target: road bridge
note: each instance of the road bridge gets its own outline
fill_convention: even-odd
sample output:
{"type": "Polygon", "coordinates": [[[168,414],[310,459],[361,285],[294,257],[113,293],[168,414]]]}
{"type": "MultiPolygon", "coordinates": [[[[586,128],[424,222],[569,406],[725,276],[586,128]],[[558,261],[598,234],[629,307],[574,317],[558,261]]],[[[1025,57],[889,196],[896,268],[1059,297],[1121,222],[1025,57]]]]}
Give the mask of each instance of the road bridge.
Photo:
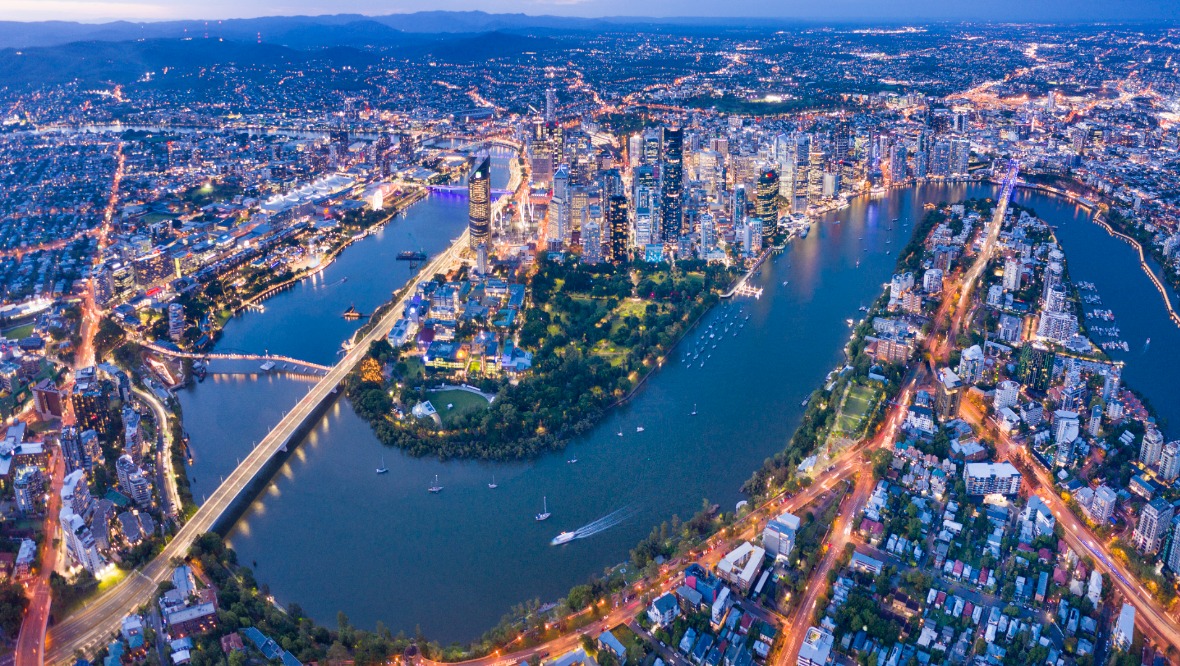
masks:
{"type": "MultiPolygon", "coordinates": [[[[52,628],[47,638],[45,661],[51,664],[73,664],[77,649],[91,655],[119,629],[121,619],[141,605],[152,602],[159,584],[170,577],[174,558],[184,558],[198,536],[216,529],[234,516],[244,502],[249,501],[258,482],[269,479],[269,474],[284,458],[288,445],[295,445],[318,421],[326,407],[334,401],[339,387],[347,375],[363,358],[371,343],[384,337],[401,315],[404,305],[415,291],[411,287],[343,357],[299,401],[223,481],[156,557],[143,567],[52,628]]],[[[418,276],[444,272],[459,259],[461,250],[469,245],[466,230],[447,250],[422,268],[418,276]]]]}

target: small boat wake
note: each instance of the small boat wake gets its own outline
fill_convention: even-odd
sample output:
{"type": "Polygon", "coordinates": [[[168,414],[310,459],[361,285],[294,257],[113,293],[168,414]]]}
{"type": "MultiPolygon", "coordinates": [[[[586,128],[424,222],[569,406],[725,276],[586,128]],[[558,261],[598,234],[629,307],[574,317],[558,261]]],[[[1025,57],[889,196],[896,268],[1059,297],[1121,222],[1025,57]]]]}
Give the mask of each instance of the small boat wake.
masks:
{"type": "Polygon", "coordinates": [[[640,511],[632,506],[627,506],[610,513],[587,524],[571,532],[563,532],[551,541],[551,545],[561,545],[577,539],[587,538],[605,531],[616,526],[637,515],[640,511]]]}

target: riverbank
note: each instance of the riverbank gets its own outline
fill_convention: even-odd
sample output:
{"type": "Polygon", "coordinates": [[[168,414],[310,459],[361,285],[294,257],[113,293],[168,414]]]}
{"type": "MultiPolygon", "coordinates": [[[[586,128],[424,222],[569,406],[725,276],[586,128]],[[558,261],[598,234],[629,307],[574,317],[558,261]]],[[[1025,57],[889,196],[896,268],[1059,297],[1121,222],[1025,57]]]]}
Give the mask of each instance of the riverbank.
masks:
{"type": "MultiPolygon", "coordinates": [[[[370,350],[371,371],[363,366],[349,376],[348,393],[358,414],[371,424],[379,440],[415,455],[516,461],[563,448],[570,438],[593,429],[609,408],[620,403],[649,373],[662,366],[669,352],[711,306],[734,277],[728,268],[694,261],[679,262],[675,268],[647,263],[583,265],[569,258],[559,262],[542,257],[519,285],[522,302],[516,318],[523,321],[504,333],[504,343],[477,343],[475,330],[449,344],[455,357],[466,361],[424,374],[421,361],[439,352],[429,351],[422,357],[410,341],[397,350],[385,345],[370,350]],[[498,397],[487,409],[450,419],[445,430],[412,414],[412,408],[427,399],[434,385],[459,381],[479,384],[480,389],[498,397]],[[510,350],[510,338],[530,367],[522,372],[501,367],[500,344],[510,350]]],[[[483,288],[456,277],[451,282],[426,284],[427,297],[443,289],[483,288]]],[[[504,311],[488,314],[488,332],[495,336],[504,311]]]]}

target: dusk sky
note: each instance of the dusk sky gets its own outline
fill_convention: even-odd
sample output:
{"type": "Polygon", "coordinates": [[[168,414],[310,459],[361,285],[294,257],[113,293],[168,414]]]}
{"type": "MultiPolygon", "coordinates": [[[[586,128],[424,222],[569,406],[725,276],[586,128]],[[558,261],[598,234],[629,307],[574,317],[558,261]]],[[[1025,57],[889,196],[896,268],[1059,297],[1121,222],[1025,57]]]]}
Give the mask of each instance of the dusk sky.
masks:
{"type": "Polygon", "coordinates": [[[372,15],[432,10],[475,10],[575,16],[726,16],[775,17],[814,20],[900,20],[981,19],[999,21],[1078,21],[1180,19],[1180,2],[1161,0],[901,0],[731,0],[651,0],[642,4],[629,0],[205,0],[196,3],[189,0],[0,0],[0,20],[68,20],[92,22],[119,19],[135,20],[208,19],[307,14],[363,13],[372,15]]]}

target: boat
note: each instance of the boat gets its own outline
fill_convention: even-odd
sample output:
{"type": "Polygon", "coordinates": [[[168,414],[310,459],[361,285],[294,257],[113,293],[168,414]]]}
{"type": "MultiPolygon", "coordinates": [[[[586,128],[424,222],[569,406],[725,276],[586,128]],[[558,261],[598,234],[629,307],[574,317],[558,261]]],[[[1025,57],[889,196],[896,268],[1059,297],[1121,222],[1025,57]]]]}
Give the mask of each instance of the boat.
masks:
{"type": "Polygon", "coordinates": [[[570,542],[576,537],[576,532],[562,532],[551,540],[551,545],[558,546],[570,542]]]}
{"type": "Polygon", "coordinates": [[[697,415],[697,408],[695,402],[694,405],[692,412],[689,414],[693,416],[697,415]]]}
{"type": "Polygon", "coordinates": [[[385,474],[389,471],[384,462],[383,456],[381,459],[381,466],[376,469],[376,474],[380,475],[385,474]]]}
{"type": "Polygon", "coordinates": [[[441,493],[444,487],[439,484],[438,474],[436,475],[434,480],[434,484],[428,488],[428,492],[435,494],[441,493]]]}
{"type": "Polygon", "coordinates": [[[424,261],[427,257],[426,253],[421,251],[403,251],[397,255],[397,260],[402,261],[424,261]]]}
{"type": "Polygon", "coordinates": [[[535,515],[535,520],[539,522],[546,520],[552,515],[547,509],[547,497],[543,497],[543,511],[535,515]]]}
{"type": "Polygon", "coordinates": [[[623,437],[623,433],[621,429],[617,434],[619,437],[623,437]]]}
{"type": "Polygon", "coordinates": [[[809,402],[810,398],[810,396],[801,401],[801,407],[806,407],[809,402]]]}
{"type": "Polygon", "coordinates": [[[498,485],[495,481],[494,474],[493,477],[492,482],[488,484],[488,488],[491,489],[495,489],[499,486],[498,485]]]}
{"type": "Polygon", "coordinates": [[[578,462],[578,461],[577,457],[573,457],[569,459],[566,460],[567,464],[574,464],[578,462]]]}
{"type": "Polygon", "coordinates": [[[637,433],[641,433],[645,430],[643,426],[638,426],[636,427],[636,431],[637,433]]]}
{"type": "Polygon", "coordinates": [[[269,372],[275,368],[276,364],[272,361],[267,361],[261,365],[260,368],[263,372],[269,372]]]}
{"type": "Polygon", "coordinates": [[[355,305],[350,305],[350,307],[345,311],[343,315],[344,319],[349,320],[354,320],[359,319],[363,316],[361,312],[356,309],[355,305]]]}

